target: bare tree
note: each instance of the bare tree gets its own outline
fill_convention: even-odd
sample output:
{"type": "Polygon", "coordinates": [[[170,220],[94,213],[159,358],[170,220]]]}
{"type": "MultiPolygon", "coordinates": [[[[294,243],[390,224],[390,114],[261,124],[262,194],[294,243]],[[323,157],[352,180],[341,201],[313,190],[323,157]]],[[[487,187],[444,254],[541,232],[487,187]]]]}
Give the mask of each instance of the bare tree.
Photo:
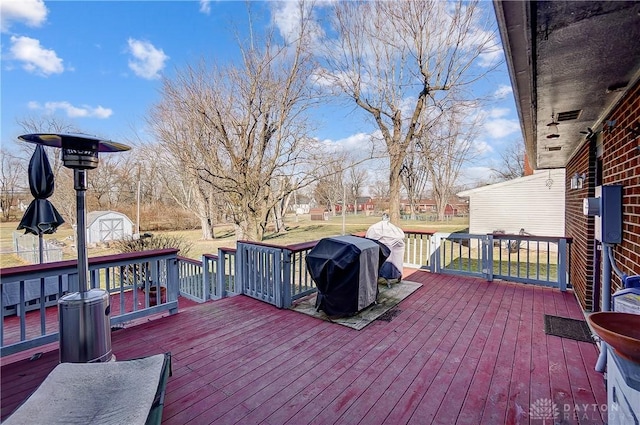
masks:
{"type": "Polygon", "coordinates": [[[408,150],[402,166],[401,173],[402,184],[406,192],[410,207],[410,217],[412,220],[416,218],[416,213],[418,201],[424,196],[426,186],[429,180],[429,168],[427,162],[428,156],[421,154],[419,146],[414,139],[411,144],[408,150]]]}
{"type": "Polygon", "coordinates": [[[343,196],[343,188],[342,184],[344,172],[339,164],[332,164],[334,165],[329,167],[329,174],[319,177],[313,189],[313,196],[316,202],[321,205],[332,211],[332,215],[336,216],[336,206],[343,196]]]}
{"type": "Polygon", "coordinates": [[[525,154],[524,143],[520,140],[515,140],[506,147],[505,150],[500,153],[501,161],[497,167],[491,169],[499,181],[504,181],[525,176],[525,154]]]}
{"type": "Polygon", "coordinates": [[[349,169],[348,174],[348,186],[350,198],[354,200],[354,214],[357,214],[357,210],[358,206],[357,200],[360,196],[363,190],[366,185],[368,175],[366,170],[355,166],[349,169]]]}
{"type": "Polygon", "coordinates": [[[119,183],[119,174],[118,170],[122,168],[120,164],[120,157],[116,157],[109,155],[101,155],[100,160],[100,166],[90,171],[89,178],[87,180],[88,185],[87,198],[87,203],[97,210],[111,210],[117,203],[117,194],[119,183]]]}
{"type": "Polygon", "coordinates": [[[284,217],[294,191],[291,189],[294,184],[288,177],[282,177],[274,179],[271,189],[274,194],[274,197],[279,200],[273,207],[272,211],[274,224],[274,229],[276,233],[284,233],[286,230],[284,222],[284,217]]]}
{"type": "MultiPolygon", "coordinates": [[[[82,131],[74,124],[58,116],[46,115],[32,115],[23,117],[17,120],[17,124],[22,128],[25,133],[81,133],[82,131]]],[[[63,166],[59,150],[54,148],[45,147],[47,155],[52,163],[52,168],[55,177],[63,166]]],[[[33,151],[27,143],[23,143],[23,151],[28,152],[30,156],[33,151]]]]}
{"type": "Polygon", "coordinates": [[[224,202],[226,211],[234,223],[238,239],[261,240],[273,208],[295,189],[309,185],[325,160],[320,157],[325,147],[308,136],[307,111],[316,98],[310,91],[309,84],[314,68],[308,37],[306,9],[301,6],[297,33],[288,33],[284,43],[277,43],[273,33],[250,39],[246,46],[240,46],[241,63],[222,66],[188,66],[177,71],[175,79],[164,79],[160,102],[152,110],[151,123],[158,140],[166,144],[175,144],[180,150],[176,156],[179,166],[190,170],[200,180],[209,184],[214,194],[224,202]],[[293,182],[283,190],[274,191],[278,181],[293,182]]]}
{"type": "Polygon", "coordinates": [[[389,159],[390,218],[393,223],[398,223],[399,219],[402,168],[407,150],[414,138],[427,131],[438,116],[443,104],[449,102],[449,93],[458,92],[483,76],[488,69],[475,66],[484,55],[498,50],[495,29],[489,28],[493,21],[487,12],[484,17],[479,2],[414,0],[398,2],[335,2],[335,29],[338,35],[337,39],[326,42],[324,71],[319,73],[318,81],[328,87],[335,88],[354,102],[373,119],[385,142],[389,159]]]}
{"type": "Polygon", "coordinates": [[[0,159],[1,163],[0,172],[0,208],[3,220],[8,221],[12,215],[12,209],[20,194],[22,193],[26,194],[28,191],[25,186],[27,178],[27,172],[24,160],[11,154],[3,148],[0,151],[0,159]]]}
{"type": "Polygon", "coordinates": [[[475,158],[478,154],[473,145],[477,130],[480,116],[476,114],[472,115],[475,108],[470,105],[460,105],[445,112],[438,124],[432,128],[428,135],[429,140],[423,144],[423,153],[427,158],[427,165],[431,179],[432,187],[432,194],[436,207],[439,220],[444,220],[446,205],[456,192],[455,190],[462,166],[475,158]]]}
{"type": "Polygon", "coordinates": [[[156,116],[160,111],[156,110],[150,120],[157,120],[153,125],[154,130],[160,139],[166,141],[155,146],[149,146],[142,148],[143,155],[154,159],[154,163],[159,166],[155,169],[154,178],[175,203],[185,210],[193,213],[200,221],[202,233],[202,239],[209,240],[215,237],[216,211],[222,208],[222,201],[217,201],[214,190],[210,184],[198,177],[197,166],[204,164],[199,153],[190,142],[194,134],[194,130],[186,121],[183,126],[180,118],[166,113],[156,116]]]}

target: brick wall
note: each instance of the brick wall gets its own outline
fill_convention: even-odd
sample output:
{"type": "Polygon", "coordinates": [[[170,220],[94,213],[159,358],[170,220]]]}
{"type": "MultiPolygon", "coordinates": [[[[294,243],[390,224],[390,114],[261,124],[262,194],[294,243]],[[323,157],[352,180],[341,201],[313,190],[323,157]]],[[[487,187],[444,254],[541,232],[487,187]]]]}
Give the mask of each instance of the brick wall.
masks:
{"type": "MultiPolygon", "coordinates": [[[[625,96],[618,106],[606,120],[611,121],[615,120],[615,124],[610,129],[605,125],[603,133],[603,184],[607,185],[618,184],[623,185],[623,242],[615,247],[614,256],[619,267],[622,271],[630,275],[640,274],[640,148],[640,139],[629,128],[640,128],[640,83],[637,83],[625,96]]],[[[612,285],[614,291],[621,287],[620,279],[614,274],[612,285]]]]}
{"type": "Polygon", "coordinates": [[[584,310],[592,312],[594,264],[594,217],[583,215],[583,198],[594,196],[596,152],[595,140],[585,142],[571,159],[566,167],[566,179],[565,186],[567,190],[565,200],[565,231],[567,236],[572,238],[571,249],[570,280],[576,295],[584,310]],[[576,173],[581,174],[585,173],[587,177],[581,189],[570,189],[570,179],[576,173]]]}
{"type": "MultiPolygon", "coordinates": [[[[614,248],[616,263],[622,271],[630,275],[640,274],[640,148],[640,138],[628,130],[640,125],[640,83],[637,83],[625,96],[603,123],[602,140],[603,147],[602,164],[602,183],[606,185],[623,184],[623,242],[614,248]],[[606,123],[614,120],[615,124],[610,128],[606,123]]],[[[576,295],[585,311],[592,311],[596,306],[592,305],[594,276],[594,218],[582,215],[582,199],[595,196],[596,156],[595,141],[586,141],[569,161],[566,168],[566,235],[572,238],[570,276],[576,295]],[[587,179],[582,189],[570,190],[570,179],[575,174],[587,173],[587,179]]],[[[613,273],[612,291],[618,290],[621,286],[620,279],[613,273]]]]}

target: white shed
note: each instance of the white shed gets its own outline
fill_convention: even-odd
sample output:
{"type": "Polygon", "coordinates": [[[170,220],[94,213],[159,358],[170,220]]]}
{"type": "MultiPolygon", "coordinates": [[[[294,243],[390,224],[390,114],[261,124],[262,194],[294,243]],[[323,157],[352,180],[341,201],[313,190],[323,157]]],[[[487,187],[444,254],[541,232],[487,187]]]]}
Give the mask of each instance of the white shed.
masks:
{"type": "Polygon", "coordinates": [[[497,231],[503,231],[510,234],[516,234],[522,229],[529,234],[541,236],[565,236],[565,169],[553,169],[549,170],[540,170],[531,175],[473,189],[460,192],[458,196],[469,197],[469,234],[485,234],[497,231]]]}
{"type": "Polygon", "coordinates": [[[97,243],[121,239],[126,236],[132,236],[133,224],[131,220],[124,214],[114,211],[95,211],[87,214],[87,243],[97,243]]]}

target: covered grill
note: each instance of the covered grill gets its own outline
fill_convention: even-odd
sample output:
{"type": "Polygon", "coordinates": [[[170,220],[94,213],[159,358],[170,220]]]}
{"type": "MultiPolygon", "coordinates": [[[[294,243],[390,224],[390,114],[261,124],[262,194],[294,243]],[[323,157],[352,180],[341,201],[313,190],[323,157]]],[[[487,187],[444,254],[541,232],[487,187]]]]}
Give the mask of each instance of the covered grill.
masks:
{"type": "Polygon", "coordinates": [[[323,310],[330,317],[341,317],[353,315],[372,304],[376,301],[378,291],[377,282],[379,269],[389,255],[389,251],[387,247],[375,241],[353,236],[342,236],[322,239],[306,256],[306,267],[315,283],[318,290],[316,308],[323,310]]]}
{"type": "Polygon", "coordinates": [[[401,281],[403,270],[403,263],[405,247],[405,235],[403,230],[388,221],[388,216],[385,215],[381,221],[370,226],[366,233],[367,238],[378,241],[388,247],[390,251],[390,255],[380,269],[380,278],[386,281],[387,283],[401,281]]]}

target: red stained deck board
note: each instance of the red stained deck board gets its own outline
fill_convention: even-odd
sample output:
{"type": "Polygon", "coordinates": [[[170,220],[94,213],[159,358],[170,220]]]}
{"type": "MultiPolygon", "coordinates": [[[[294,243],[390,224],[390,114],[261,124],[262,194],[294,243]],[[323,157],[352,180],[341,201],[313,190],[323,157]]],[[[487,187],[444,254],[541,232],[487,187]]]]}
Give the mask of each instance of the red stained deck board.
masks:
{"type": "Polygon", "coordinates": [[[513,367],[510,380],[508,404],[506,423],[520,423],[528,414],[529,407],[531,402],[530,395],[530,382],[532,351],[532,345],[536,343],[532,338],[533,300],[533,293],[520,287],[523,296],[518,326],[517,346],[515,350],[513,367]]]}
{"type": "MultiPolygon", "coordinates": [[[[508,315],[508,309],[512,302],[514,288],[509,286],[504,288],[501,296],[494,298],[491,302],[492,315],[487,318],[486,326],[489,326],[488,332],[475,372],[461,411],[458,421],[465,424],[482,423],[482,417],[487,406],[491,406],[493,402],[489,397],[489,393],[496,364],[508,315]]],[[[504,347],[508,350],[512,347],[504,347]]]]}
{"type": "MultiPolygon", "coordinates": [[[[402,312],[390,322],[376,321],[360,332],[282,309],[242,296],[196,305],[181,302],[179,314],[157,318],[112,333],[113,350],[119,360],[166,351],[173,352],[173,375],[169,380],[163,419],[164,424],[308,424],[377,424],[430,423],[455,424],[500,423],[529,423],[529,404],[542,397],[557,402],[606,404],[606,393],[601,375],[592,370],[598,353],[594,345],[544,335],[543,320],[544,313],[580,319],[584,318],[572,293],[545,288],[417,271],[407,278],[425,285],[396,307],[402,312]]],[[[18,354],[2,359],[2,419],[30,394],[56,364],[58,352],[54,349],[31,363],[18,354]]],[[[601,423],[600,418],[568,420],[567,423],[601,423]]]]}
{"type": "MultiPolygon", "coordinates": [[[[379,376],[376,380],[375,385],[368,386],[364,392],[353,405],[353,406],[342,415],[338,423],[343,424],[356,424],[364,417],[363,422],[367,423],[369,419],[378,416],[387,415],[395,405],[398,399],[398,387],[392,387],[396,376],[400,374],[412,358],[428,341],[430,336],[433,332],[429,326],[434,330],[436,325],[428,319],[419,327],[412,327],[405,337],[412,339],[409,343],[393,361],[379,376]],[[374,408],[370,409],[373,404],[374,408]]],[[[458,320],[465,320],[468,327],[479,324],[481,308],[475,308],[472,315],[462,313],[458,316],[458,320]]],[[[471,310],[465,308],[465,312],[471,310]]],[[[476,296],[481,295],[476,292],[476,296]]]]}
{"type": "MultiPolygon", "coordinates": [[[[472,300],[476,292],[474,287],[459,298],[455,306],[450,309],[450,313],[447,318],[457,324],[469,324],[468,318],[471,314],[471,309],[465,307],[471,299],[472,300]]],[[[372,401],[369,397],[364,403],[360,403],[360,410],[351,409],[342,414],[340,423],[348,423],[366,414],[366,406],[370,406],[372,401]]],[[[375,383],[376,388],[380,384],[376,379],[362,382],[361,376],[353,385],[361,388],[360,393],[364,392],[366,388],[370,388],[375,383]]],[[[444,342],[439,345],[438,349],[443,350],[447,350],[450,348],[444,342]]],[[[374,370],[387,369],[387,364],[381,364],[374,370]]],[[[377,397],[383,397],[385,394],[377,394],[377,397]]],[[[385,360],[390,360],[390,356],[385,356],[385,360]]],[[[450,335],[455,336],[455,332],[451,332],[450,335]]],[[[413,334],[408,336],[414,338],[413,334]]],[[[391,364],[396,362],[395,358],[391,364]]],[[[378,372],[378,376],[381,374],[378,372]]],[[[401,362],[406,363],[406,361],[401,362]]]]}
{"type": "Polygon", "coordinates": [[[424,397],[425,392],[431,388],[431,383],[436,377],[449,354],[451,348],[460,335],[462,322],[456,320],[467,299],[466,297],[460,297],[459,294],[471,294],[484,283],[479,280],[473,280],[464,286],[456,293],[448,294],[449,303],[446,307],[437,309],[438,313],[436,322],[438,327],[411,361],[403,373],[407,373],[413,380],[393,389],[402,391],[402,395],[389,413],[385,420],[386,423],[404,423],[414,416],[415,411],[424,397]]]}
{"type": "MultiPolygon", "coordinates": [[[[431,311],[437,311],[446,303],[446,299],[444,296],[446,292],[441,291],[437,288],[434,288],[434,292],[438,292],[441,296],[429,297],[422,302],[425,304],[417,304],[412,302],[414,308],[418,308],[417,313],[423,316],[428,316],[429,318],[433,318],[436,316],[432,313],[425,315],[420,309],[425,307],[425,305],[433,305],[434,307],[431,311]]],[[[403,311],[403,315],[394,319],[391,323],[395,323],[397,327],[404,324],[404,322],[397,321],[409,311],[411,310],[412,305],[403,303],[402,303],[400,307],[403,311]]],[[[270,417],[269,420],[270,423],[277,423],[282,417],[280,411],[275,414],[276,418],[270,417]]],[[[299,412],[295,418],[290,423],[296,423],[296,420],[302,420],[305,416],[304,412],[299,412]]],[[[406,322],[412,322],[412,318],[417,316],[412,314],[406,322]]],[[[433,326],[434,331],[438,329],[438,326],[433,326]]],[[[425,332],[425,335],[429,335],[431,332],[425,332]]],[[[391,328],[393,327],[386,325],[391,328]]]]}
{"type": "Polygon", "coordinates": [[[454,422],[464,398],[464,393],[454,383],[456,376],[459,383],[469,378],[469,370],[475,369],[476,360],[464,361],[473,337],[478,328],[483,311],[479,303],[474,300],[483,298],[483,293],[487,286],[479,283],[467,292],[470,297],[463,298],[464,306],[454,322],[448,335],[453,337],[444,341],[438,348],[446,351],[447,360],[443,364],[416,408],[411,417],[410,423],[432,423],[438,415],[441,410],[443,414],[442,420],[448,423],[447,416],[451,415],[454,422]]]}
{"type": "MultiPolygon", "coordinates": [[[[408,329],[413,329],[417,336],[416,338],[411,340],[406,347],[402,351],[399,357],[404,355],[411,357],[416,350],[410,346],[420,342],[420,336],[429,334],[431,330],[424,327],[425,326],[423,320],[425,316],[423,312],[418,312],[408,313],[405,309],[401,315],[393,319],[394,322],[405,318],[407,319],[400,323],[410,325],[408,329]]],[[[283,423],[283,419],[290,419],[292,415],[299,411],[302,405],[295,403],[291,400],[287,405],[275,412],[268,418],[270,423],[283,423]]],[[[388,367],[382,370],[376,370],[383,374],[388,373],[392,376],[388,377],[392,381],[398,374],[402,368],[400,366],[402,361],[397,358],[390,363],[388,367]]],[[[378,396],[391,396],[386,389],[386,379],[379,377],[376,381],[376,385],[369,387],[375,391],[378,396]]],[[[325,368],[331,367],[329,363],[330,359],[323,362],[318,366],[325,368]]],[[[294,393],[286,389],[285,397],[291,397],[294,393]]],[[[296,382],[296,386],[292,390],[294,391],[300,388],[300,382],[296,382]]],[[[372,404],[367,404],[364,410],[371,409],[372,404]]],[[[358,421],[361,416],[354,416],[358,421]]],[[[332,357],[336,358],[339,356],[333,355],[332,357]]],[[[403,334],[403,338],[408,336],[403,334]]],[[[436,329],[435,325],[432,329],[436,329]]]]}
{"type": "Polygon", "coordinates": [[[349,386],[377,359],[382,355],[382,351],[390,345],[392,341],[384,339],[392,333],[392,328],[384,325],[380,322],[374,324],[378,331],[371,336],[370,341],[363,342],[359,349],[353,350],[342,356],[335,366],[317,378],[308,388],[313,389],[315,397],[292,417],[287,423],[295,424],[304,423],[312,423],[322,417],[330,411],[335,411],[336,399],[346,401],[354,393],[348,393],[349,386]]]}
{"type": "Polygon", "coordinates": [[[509,294],[503,298],[503,303],[494,323],[502,329],[502,335],[499,331],[493,334],[495,339],[488,343],[497,346],[498,350],[493,369],[488,371],[491,376],[491,382],[488,389],[487,396],[488,402],[485,406],[480,423],[505,423],[510,379],[514,362],[515,349],[517,338],[518,321],[517,317],[521,306],[517,292],[518,287],[514,285],[509,294]]]}
{"type": "Polygon", "coordinates": [[[241,421],[243,423],[255,423],[268,416],[276,410],[283,403],[283,398],[279,396],[282,389],[295,385],[305,375],[304,363],[311,361],[318,367],[321,361],[332,351],[331,342],[326,333],[334,332],[334,329],[325,328],[316,343],[305,349],[305,356],[297,355],[289,356],[283,360],[291,367],[285,370],[273,369],[263,377],[268,384],[261,388],[238,395],[242,402],[219,419],[223,422],[241,421]]]}
{"type": "Polygon", "coordinates": [[[455,423],[459,416],[466,396],[470,388],[474,373],[478,365],[480,357],[477,353],[481,353],[487,340],[488,332],[488,328],[480,329],[482,324],[491,316],[488,306],[495,293],[495,286],[486,286],[483,296],[477,306],[465,330],[472,331],[469,341],[465,340],[461,342],[467,342],[468,346],[461,363],[446,393],[447,398],[446,403],[442,403],[432,420],[433,424],[448,424],[455,423]]]}
{"type": "Polygon", "coordinates": [[[349,331],[348,340],[338,341],[336,345],[332,345],[330,353],[312,364],[310,369],[292,385],[281,389],[270,401],[278,400],[279,407],[274,412],[264,411],[268,414],[266,422],[280,424],[287,422],[309,403],[312,403],[315,398],[324,391],[328,389],[334,380],[349,368],[352,358],[345,358],[343,353],[353,351],[353,347],[359,347],[364,350],[374,345],[376,341],[375,335],[368,335],[355,331],[349,331]]]}

